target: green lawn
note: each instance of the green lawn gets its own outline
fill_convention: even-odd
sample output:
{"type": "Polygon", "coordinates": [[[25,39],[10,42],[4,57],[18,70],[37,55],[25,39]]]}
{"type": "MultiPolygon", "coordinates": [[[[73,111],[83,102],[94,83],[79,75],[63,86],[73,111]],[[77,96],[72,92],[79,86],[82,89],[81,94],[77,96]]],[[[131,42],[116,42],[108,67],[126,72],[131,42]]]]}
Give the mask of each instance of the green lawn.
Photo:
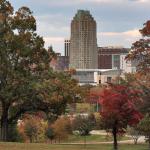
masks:
{"type": "MultiPolygon", "coordinates": [[[[91,136],[86,136],[86,141],[89,142],[102,142],[113,141],[113,140],[112,136],[98,135],[89,135],[91,136]]],[[[76,135],[73,135],[69,136],[68,140],[61,141],[61,143],[83,143],[84,139],[84,137],[82,136],[76,135]]],[[[120,140],[130,140],[131,138],[123,136],[123,137],[118,138],[118,142],[120,140]]]]}
{"type": "MultiPolygon", "coordinates": [[[[85,145],[58,145],[42,144],[29,144],[13,143],[0,143],[0,150],[112,150],[112,145],[109,144],[105,145],[87,145],[86,149],[84,146],[85,145]]],[[[147,147],[149,146],[145,145],[120,145],[119,148],[119,150],[148,150],[147,147]]]]}

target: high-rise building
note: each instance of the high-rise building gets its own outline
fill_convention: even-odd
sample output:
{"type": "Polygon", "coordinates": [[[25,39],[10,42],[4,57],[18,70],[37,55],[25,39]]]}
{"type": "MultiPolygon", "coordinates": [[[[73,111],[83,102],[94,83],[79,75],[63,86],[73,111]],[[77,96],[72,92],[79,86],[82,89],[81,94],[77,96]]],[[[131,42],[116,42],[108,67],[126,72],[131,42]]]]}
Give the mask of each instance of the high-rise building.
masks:
{"type": "Polygon", "coordinates": [[[77,14],[76,14],[71,23],[71,31],[70,50],[70,68],[81,69],[96,69],[98,68],[98,64],[97,62],[98,58],[97,51],[97,35],[96,22],[92,16],[89,11],[83,10],[78,10],[77,14]]]}
{"type": "Polygon", "coordinates": [[[69,56],[70,50],[70,40],[65,40],[64,44],[65,52],[65,56],[69,56]]]}

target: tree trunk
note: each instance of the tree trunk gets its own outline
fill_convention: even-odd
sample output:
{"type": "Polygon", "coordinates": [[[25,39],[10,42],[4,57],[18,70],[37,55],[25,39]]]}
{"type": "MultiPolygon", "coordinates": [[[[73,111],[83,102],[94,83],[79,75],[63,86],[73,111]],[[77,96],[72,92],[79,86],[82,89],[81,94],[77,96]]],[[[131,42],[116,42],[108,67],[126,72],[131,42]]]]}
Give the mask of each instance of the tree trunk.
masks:
{"type": "Polygon", "coordinates": [[[135,137],[134,140],[134,144],[137,145],[138,138],[135,137]]]}
{"type": "Polygon", "coordinates": [[[117,130],[116,126],[113,127],[113,131],[112,134],[113,132],[114,143],[113,144],[114,150],[118,150],[117,135],[117,130]]]}
{"type": "Polygon", "coordinates": [[[28,138],[30,139],[30,143],[34,142],[33,141],[33,137],[31,136],[28,138]]]}
{"type": "Polygon", "coordinates": [[[84,137],[84,146],[86,149],[86,134],[84,137]]]}
{"type": "Polygon", "coordinates": [[[4,106],[2,108],[1,124],[1,141],[7,141],[8,139],[8,108],[4,106]]]}

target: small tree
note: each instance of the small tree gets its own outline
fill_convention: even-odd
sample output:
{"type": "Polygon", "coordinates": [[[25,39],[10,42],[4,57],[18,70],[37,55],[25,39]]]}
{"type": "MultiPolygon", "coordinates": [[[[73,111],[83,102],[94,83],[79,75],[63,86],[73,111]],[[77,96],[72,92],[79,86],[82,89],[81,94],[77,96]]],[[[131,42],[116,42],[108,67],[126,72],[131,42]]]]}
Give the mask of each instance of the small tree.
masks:
{"type": "Polygon", "coordinates": [[[46,137],[45,133],[48,125],[47,126],[47,121],[44,120],[44,119],[37,115],[32,115],[26,114],[22,119],[18,125],[18,130],[20,134],[24,140],[24,141],[28,141],[28,139],[31,143],[35,141],[37,142],[41,142],[45,141],[46,137]]]}
{"type": "Polygon", "coordinates": [[[120,133],[124,133],[126,128],[127,128],[127,125],[134,125],[138,123],[142,117],[142,115],[137,111],[135,103],[137,103],[138,99],[139,99],[139,95],[138,91],[135,91],[130,89],[125,86],[117,85],[112,85],[111,87],[107,88],[104,89],[100,94],[100,96],[101,112],[100,112],[103,124],[103,127],[107,130],[111,131],[112,134],[114,138],[114,150],[117,150],[118,148],[117,139],[117,135],[120,133]]]}
{"type": "Polygon", "coordinates": [[[138,41],[136,41],[136,42],[132,44],[132,50],[127,57],[127,60],[134,60],[138,61],[138,65],[137,68],[138,72],[143,73],[141,74],[145,74],[145,75],[150,73],[150,20],[148,20],[144,25],[143,29],[140,30],[141,35],[142,33],[143,38],[138,41]]]}
{"type": "Polygon", "coordinates": [[[150,148],[150,115],[148,114],[146,115],[145,116],[140,122],[139,121],[138,128],[143,135],[145,135],[149,144],[149,150],[150,148]]]}
{"type": "Polygon", "coordinates": [[[45,133],[46,137],[51,140],[51,145],[52,143],[52,142],[55,137],[55,135],[53,129],[50,127],[48,127],[45,133]]]}
{"type": "Polygon", "coordinates": [[[86,146],[86,136],[90,134],[90,132],[93,128],[95,124],[95,118],[94,120],[92,115],[89,116],[77,116],[73,122],[73,130],[74,130],[78,131],[80,136],[84,136],[84,143],[86,146]]]}
{"type": "Polygon", "coordinates": [[[100,113],[96,112],[98,113],[93,114],[95,115],[95,121],[96,125],[95,125],[94,129],[98,130],[102,129],[102,122],[101,118],[100,113]]]}
{"type": "Polygon", "coordinates": [[[130,127],[128,128],[128,132],[131,136],[134,141],[134,144],[137,144],[138,140],[140,136],[140,133],[137,127],[136,126],[134,127],[130,127]]]}
{"type": "Polygon", "coordinates": [[[32,143],[34,138],[37,136],[38,130],[36,125],[34,124],[32,124],[34,123],[30,121],[26,123],[25,126],[24,131],[26,135],[30,140],[30,143],[32,143]]]}
{"type": "Polygon", "coordinates": [[[58,118],[54,123],[55,124],[51,124],[53,125],[51,126],[54,132],[55,137],[59,140],[59,143],[61,139],[65,139],[69,137],[67,136],[72,133],[71,123],[70,122],[69,118],[65,117],[60,117],[62,118],[58,118]]]}

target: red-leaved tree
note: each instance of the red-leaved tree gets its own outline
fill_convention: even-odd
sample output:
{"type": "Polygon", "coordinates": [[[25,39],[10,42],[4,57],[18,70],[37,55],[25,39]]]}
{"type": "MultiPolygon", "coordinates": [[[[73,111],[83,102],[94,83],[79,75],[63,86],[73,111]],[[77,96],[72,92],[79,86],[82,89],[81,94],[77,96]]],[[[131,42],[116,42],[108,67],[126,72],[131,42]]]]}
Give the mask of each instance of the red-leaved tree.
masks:
{"type": "Polygon", "coordinates": [[[101,92],[100,93],[100,97],[99,102],[101,106],[101,108],[100,112],[103,123],[105,129],[110,131],[112,133],[114,140],[114,150],[116,150],[118,149],[117,138],[117,134],[122,133],[124,133],[127,126],[128,125],[132,126],[137,124],[140,120],[142,118],[142,114],[136,109],[136,104],[139,102],[140,98],[140,92],[132,89],[127,88],[126,86],[118,85],[111,85],[111,87],[107,88],[106,88],[101,92]]]}

